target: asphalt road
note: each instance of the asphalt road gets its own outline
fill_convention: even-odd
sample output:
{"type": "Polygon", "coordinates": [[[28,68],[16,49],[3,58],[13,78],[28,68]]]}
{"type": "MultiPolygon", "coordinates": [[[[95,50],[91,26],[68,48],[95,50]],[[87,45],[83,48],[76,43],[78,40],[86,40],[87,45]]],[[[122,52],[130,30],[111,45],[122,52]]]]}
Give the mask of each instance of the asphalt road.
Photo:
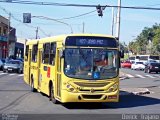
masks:
{"type": "Polygon", "coordinates": [[[122,73],[129,74],[133,76],[141,75],[145,76],[145,78],[139,77],[131,77],[131,76],[126,79],[120,81],[120,86],[121,90],[126,89],[132,88],[136,90],[138,90],[138,88],[145,88],[149,89],[151,93],[150,94],[136,95],[127,94],[125,95],[120,95],[120,102],[118,103],[104,103],[100,104],[96,103],[78,103],[60,104],[56,104],[56,105],[49,101],[48,97],[44,95],[41,93],[34,93],[30,92],[30,87],[24,83],[23,79],[23,75],[19,74],[3,74],[0,70],[0,112],[2,115],[9,114],[38,114],[38,118],[43,118],[41,115],[51,114],[60,115],[56,117],[58,119],[62,117],[62,118],[69,119],[73,118],[74,119],[80,119],[82,115],[87,117],[88,116],[92,117],[94,119],[98,118],[95,116],[103,115],[100,117],[105,118],[107,118],[102,116],[107,115],[111,118],[113,117],[108,115],[110,114],[119,114],[121,115],[116,117],[120,117],[120,120],[122,116],[121,114],[160,114],[160,79],[159,74],[150,74],[158,77],[150,78],[152,77],[146,77],[144,73],[141,71],[132,71],[129,69],[121,69],[122,73]],[[66,113],[67,115],[71,115],[73,116],[67,118],[66,113]]]}

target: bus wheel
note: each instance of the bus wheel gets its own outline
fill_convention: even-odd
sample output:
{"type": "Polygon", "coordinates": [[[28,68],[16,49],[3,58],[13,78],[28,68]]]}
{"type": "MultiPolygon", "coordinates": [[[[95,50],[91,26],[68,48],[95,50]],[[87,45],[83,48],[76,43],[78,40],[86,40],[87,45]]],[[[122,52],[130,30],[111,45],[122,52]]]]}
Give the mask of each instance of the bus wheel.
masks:
{"type": "Polygon", "coordinates": [[[55,99],[54,94],[54,90],[52,84],[50,87],[50,94],[49,98],[50,96],[50,101],[51,101],[55,104],[57,104],[59,102],[55,99]]]}
{"type": "Polygon", "coordinates": [[[36,92],[36,89],[34,87],[34,80],[32,80],[31,85],[31,90],[32,92],[36,92]]]}

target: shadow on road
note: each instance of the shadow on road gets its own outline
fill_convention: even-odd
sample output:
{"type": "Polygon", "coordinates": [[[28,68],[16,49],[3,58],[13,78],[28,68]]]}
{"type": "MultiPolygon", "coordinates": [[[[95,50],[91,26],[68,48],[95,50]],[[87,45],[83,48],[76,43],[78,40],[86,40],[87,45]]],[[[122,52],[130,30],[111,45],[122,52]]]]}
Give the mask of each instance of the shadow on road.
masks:
{"type": "Polygon", "coordinates": [[[120,98],[120,102],[116,103],[70,103],[64,104],[62,105],[68,109],[107,109],[122,108],[129,108],[134,107],[145,106],[149,105],[160,104],[160,99],[153,98],[144,96],[136,95],[121,95],[120,98]]]}

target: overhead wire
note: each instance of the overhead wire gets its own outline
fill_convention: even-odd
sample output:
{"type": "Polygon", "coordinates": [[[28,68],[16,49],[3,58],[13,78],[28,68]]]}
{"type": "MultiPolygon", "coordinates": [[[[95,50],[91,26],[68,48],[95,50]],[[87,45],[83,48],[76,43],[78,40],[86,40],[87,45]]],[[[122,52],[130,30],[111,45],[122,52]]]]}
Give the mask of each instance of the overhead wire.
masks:
{"type": "MultiPolygon", "coordinates": [[[[73,4],[61,3],[47,2],[42,2],[28,1],[15,0],[9,1],[4,0],[0,0],[0,2],[10,3],[25,4],[41,5],[45,5],[58,6],[65,6],[72,7],[70,6],[75,7],[97,7],[97,5],[91,5],[77,4],[73,4]]],[[[119,8],[117,7],[128,9],[136,9],[151,10],[160,10],[160,8],[148,7],[133,6],[120,6],[108,5],[104,5],[102,6],[101,4],[101,7],[105,7],[103,8],[108,7],[114,7],[119,8]]]]}
{"type": "MultiPolygon", "coordinates": [[[[16,16],[15,18],[13,14],[11,14],[11,18],[12,18],[16,21],[28,27],[36,29],[37,27],[27,24],[23,23],[23,21],[16,18],[16,16]]],[[[0,6],[0,10],[1,8],[5,13],[9,15],[11,13],[4,8],[0,6]]],[[[48,35],[47,35],[39,26],[40,31],[46,36],[50,36],[48,35]]],[[[20,25],[19,23],[18,25],[20,25]]]]}

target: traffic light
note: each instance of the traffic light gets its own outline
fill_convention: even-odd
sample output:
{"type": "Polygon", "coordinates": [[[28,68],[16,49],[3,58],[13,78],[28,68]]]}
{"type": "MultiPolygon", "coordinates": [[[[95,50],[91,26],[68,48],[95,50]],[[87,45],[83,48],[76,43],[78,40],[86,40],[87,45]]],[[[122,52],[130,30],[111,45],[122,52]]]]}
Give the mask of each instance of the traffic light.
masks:
{"type": "Polygon", "coordinates": [[[23,23],[31,23],[31,13],[23,13],[23,23]]]}
{"type": "Polygon", "coordinates": [[[102,17],[103,15],[103,11],[101,6],[99,4],[96,8],[98,13],[99,14],[97,15],[102,17]]]}

